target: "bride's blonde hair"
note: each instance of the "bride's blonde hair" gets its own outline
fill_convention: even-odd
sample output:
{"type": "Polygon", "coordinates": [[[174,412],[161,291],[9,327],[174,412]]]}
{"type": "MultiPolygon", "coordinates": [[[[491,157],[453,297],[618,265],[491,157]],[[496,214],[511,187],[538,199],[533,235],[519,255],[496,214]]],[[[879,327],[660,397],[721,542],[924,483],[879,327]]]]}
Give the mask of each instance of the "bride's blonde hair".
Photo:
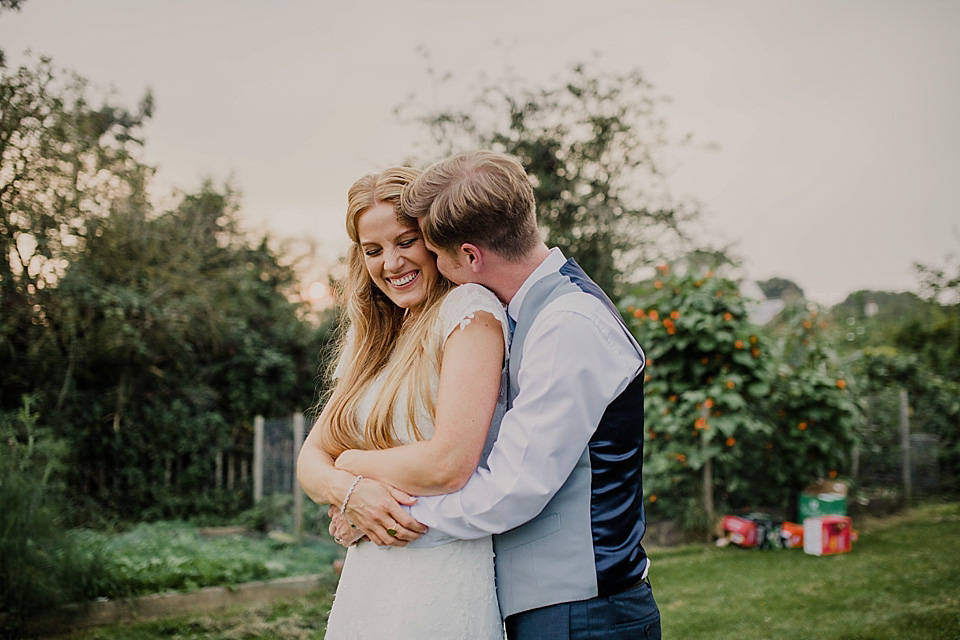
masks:
{"type": "Polygon", "coordinates": [[[416,408],[419,402],[432,418],[435,407],[430,381],[438,372],[440,346],[433,330],[442,298],[453,286],[446,278],[439,277],[415,315],[397,306],[374,284],[366,268],[357,230],[357,223],[361,215],[377,204],[385,203],[393,205],[399,222],[416,228],[417,221],[399,211],[402,190],[421,174],[420,170],[407,167],[396,167],[358,179],[349,189],[346,222],[347,233],[352,241],[346,256],[347,272],[341,283],[341,299],[345,301],[346,322],[342,327],[333,363],[337,363],[347,354],[335,386],[328,400],[328,418],[317,427],[322,429],[321,441],[325,450],[334,458],[347,449],[384,449],[400,444],[393,430],[394,412],[403,397],[406,401],[406,420],[411,438],[422,440],[423,436],[416,419],[416,408]],[[391,366],[365,425],[357,420],[359,402],[389,362],[391,366]]]}

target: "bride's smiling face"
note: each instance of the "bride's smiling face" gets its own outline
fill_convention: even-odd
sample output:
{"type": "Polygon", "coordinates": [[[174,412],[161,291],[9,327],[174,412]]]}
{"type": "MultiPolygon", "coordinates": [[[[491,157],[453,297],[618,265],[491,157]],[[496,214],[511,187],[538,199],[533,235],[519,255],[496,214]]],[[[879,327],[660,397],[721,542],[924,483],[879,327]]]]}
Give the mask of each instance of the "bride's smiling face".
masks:
{"type": "Polygon", "coordinates": [[[363,255],[366,268],[374,284],[382,291],[400,308],[415,310],[424,302],[431,288],[435,286],[441,276],[437,268],[435,256],[428,251],[417,224],[405,225],[398,219],[394,207],[387,203],[379,203],[361,213],[357,221],[358,241],[363,255]]]}

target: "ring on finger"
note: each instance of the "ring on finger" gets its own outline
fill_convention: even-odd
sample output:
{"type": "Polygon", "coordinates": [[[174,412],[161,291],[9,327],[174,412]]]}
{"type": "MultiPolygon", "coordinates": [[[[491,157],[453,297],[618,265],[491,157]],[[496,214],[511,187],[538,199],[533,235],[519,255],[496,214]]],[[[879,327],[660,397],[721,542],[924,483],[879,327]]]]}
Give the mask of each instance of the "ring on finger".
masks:
{"type": "Polygon", "coordinates": [[[391,527],[386,529],[386,533],[390,536],[392,537],[396,537],[398,533],[398,532],[395,528],[391,527]]]}

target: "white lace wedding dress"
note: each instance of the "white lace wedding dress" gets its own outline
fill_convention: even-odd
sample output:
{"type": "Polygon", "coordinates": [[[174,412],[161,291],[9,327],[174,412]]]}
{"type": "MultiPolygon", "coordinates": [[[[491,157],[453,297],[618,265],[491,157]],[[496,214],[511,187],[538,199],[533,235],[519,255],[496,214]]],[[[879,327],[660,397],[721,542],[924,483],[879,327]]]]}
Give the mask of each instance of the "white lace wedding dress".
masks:
{"type": "MultiPolygon", "coordinates": [[[[348,551],[327,627],[326,640],[500,640],[504,636],[495,590],[492,542],[489,537],[473,540],[458,540],[430,548],[378,547],[366,541],[351,547],[348,551]]],[[[476,311],[489,311],[501,322],[507,340],[507,319],[503,307],[493,294],[479,285],[467,284],[454,289],[443,300],[436,327],[440,345],[455,330],[468,324],[476,311]]],[[[365,420],[381,387],[383,373],[361,400],[358,418],[365,420]]],[[[433,425],[424,407],[419,407],[418,424],[426,438],[432,437],[433,425]]],[[[403,411],[395,411],[398,420],[394,427],[399,441],[410,442],[403,411]]],[[[431,379],[433,394],[437,392],[438,378],[431,379]]]]}

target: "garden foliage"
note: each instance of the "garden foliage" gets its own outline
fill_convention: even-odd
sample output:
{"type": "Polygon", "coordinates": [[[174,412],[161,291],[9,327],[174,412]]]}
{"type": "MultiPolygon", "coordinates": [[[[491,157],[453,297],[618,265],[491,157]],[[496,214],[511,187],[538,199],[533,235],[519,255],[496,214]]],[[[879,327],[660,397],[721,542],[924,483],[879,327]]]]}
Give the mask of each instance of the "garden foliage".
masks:
{"type": "Polygon", "coordinates": [[[298,300],[296,272],[266,237],[252,237],[238,225],[238,194],[206,182],[197,191],[179,194],[168,208],[156,209],[148,196],[153,170],[139,159],[143,126],[153,112],[149,93],[134,111],[106,103],[93,107],[86,82],[43,61],[14,70],[0,69],[0,411],[14,411],[27,393],[53,435],[67,446],[63,463],[68,495],[85,518],[157,519],[209,513],[232,514],[250,505],[250,484],[217,477],[217,459],[249,458],[254,415],[288,415],[313,404],[321,350],[328,331],[307,321],[305,305],[298,300]]]}
{"type": "Polygon", "coordinates": [[[659,517],[679,517],[689,526],[708,526],[704,510],[708,494],[717,509],[792,507],[800,488],[817,478],[845,472],[859,412],[829,357],[816,340],[813,319],[802,318],[793,335],[776,340],[749,321],[750,301],[740,295],[737,282],[700,267],[678,270],[663,264],[654,279],[620,302],[626,319],[647,354],[646,382],[645,491],[649,511],[659,517]]]}
{"type": "Polygon", "coordinates": [[[67,452],[65,443],[40,426],[29,396],[18,410],[0,413],[0,635],[16,636],[27,618],[54,605],[94,597],[97,591],[114,585],[110,564],[99,546],[77,537],[63,526],[67,492],[65,459],[67,452]]]}
{"type": "Polygon", "coordinates": [[[302,575],[330,571],[332,561],[341,555],[341,548],[328,538],[321,541],[311,540],[299,545],[290,545],[257,535],[204,536],[194,525],[176,521],[142,523],[116,536],[87,531],[83,534],[99,545],[112,562],[111,573],[116,582],[95,595],[112,598],[170,591],[189,591],[210,586],[229,586],[293,575],[302,575]]]}
{"type": "Polygon", "coordinates": [[[867,418],[860,457],[860,469],[863,482],[878,487],[895,488],[900,486],[902,475],[900,445],[900,392],[907,392],[910,433],[934,438],[937,457],[924,463],[932,465],[918,476],[913,490],[960,495],[960,312],[958,278],[947,266],[942,268],[918,267],[923,297],[907,292],[857,291],[831,310],[835,323],[828,332],[853,374],[854,391],[864,409],[867,418]]]}
{"type": "Polygon", "coordinates": [[[887,347],[866,347],[851,356],[851,369],[856,373],[857,391],[865,410],[866,422],[861,454],[861,476],[864,482],[881,486],[899,486],[902,478],[900,418],[901,391],[905,391],[909,405],[908,412],[909,427],[912,434],[922,434],[936,438],[938,456],[932,477],[916,473],[914,491],[956,494],[960,488],[960,407],[960,384],[935,373],[925,362],[923,354],[887,347]]]}

